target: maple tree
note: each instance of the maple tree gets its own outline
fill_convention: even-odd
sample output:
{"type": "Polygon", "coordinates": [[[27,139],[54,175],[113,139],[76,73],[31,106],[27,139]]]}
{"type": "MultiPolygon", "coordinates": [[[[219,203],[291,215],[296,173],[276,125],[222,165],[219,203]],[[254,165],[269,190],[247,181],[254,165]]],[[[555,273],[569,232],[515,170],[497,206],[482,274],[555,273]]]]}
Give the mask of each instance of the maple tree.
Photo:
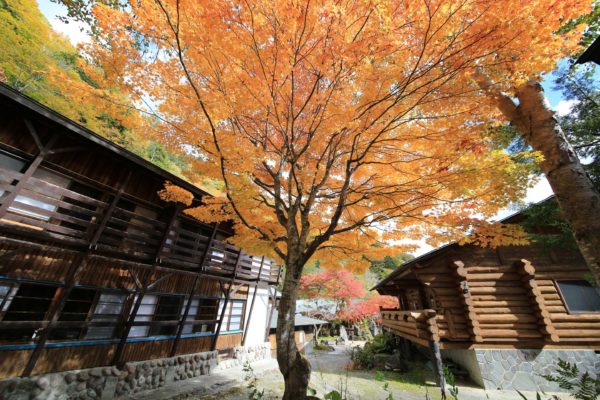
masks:
{"type": "MultiPolygon", "coordinates": [[[[347,321],[360,325],[365,331],[369,332],[366,321],[377,317],[381,308],[398,308],[398,300],[391,296],[384,296],[376,294],[369,295],[365,287],[365,282],[347,270],[342,269],[338,270],[326,270],[310,274],[303,275],[300,280],[300,297],[311,301],[311,306],[304,312],[309,316],[317,318],[324,318],[329,321],[336,320],[347,321]]],[[[321,326],[319,326],[314,339],[317,340],[321,326]]]]}
{"type": "Polygon", "coordinates": [[[300,296],[305,299],[323,299],[332,301],[335,305],[334,315],[348,307],[351,303],[353,299],[361,298],[366,295],[363,281],[355,277],[350,271],[343,270],[327,270],[302,276],[300,280],[300,296]]]}
{"type": "MultiPolygon", "coordinates": [[[[286,264],[277,328],[277,358],[285,383],[284,399],[305,399],[311,367],[295,346],[293,320],[303,266],[312,259],[330,267],[356,270],[368,267],[369,261],[406,250],[389,245],[394,239],[430,237],[433,243],[471,234],[481,245],[524,244],[525,234],[517,228],[502,228],[481,222],[505,205],[524,196],[533,162],[519,162],[496,145],[487,127],[498,124],[499,110],[475,82],[481,74],[509,89],[552,67],[554,61],[577,46],[577,35],[554,35],[560,23],[587,11],[587,1],[442,1],[311,0],[297,1],[153,0],[112,7],[99,3],[93,6],[95,40],[85,48],[86,56],[106,72],[104,77],[134,98],[149,100],[156,118],[150,129],[168,148],[197,156],[195,167],[220,184],[221,194],[186,212],[203,221],[233,220],[236,232],[233,243],[253,251],[273,254],[286,264]]],[[[519,154],[520,161],[535,155],[519,154]]]]}

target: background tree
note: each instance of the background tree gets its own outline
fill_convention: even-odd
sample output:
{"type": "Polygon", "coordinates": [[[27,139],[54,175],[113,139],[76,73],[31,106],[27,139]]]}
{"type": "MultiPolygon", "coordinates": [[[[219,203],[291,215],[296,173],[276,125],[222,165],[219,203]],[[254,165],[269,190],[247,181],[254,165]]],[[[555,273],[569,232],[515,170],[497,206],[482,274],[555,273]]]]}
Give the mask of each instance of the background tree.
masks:
{"type": "MultiPolygon", "coordinates": [[[[490,69],[484,72],[480,70],[476,77],[479,87],[487,94],[492,104],[496,105],[503,118],[511,123],[529,146],[543,156],[540,166],[555,194],[563,217],[568,222],[578,246],[597,284],[600,284],[600,193],[576,154],[594,157],[598,151],[596,134],[593,130],[597,123],[598,109],[589,76],[576,79],[572,72],[563,73],[557,84],[568,98],[577,97],[578,103],[570,116],[563,118],[562,123],[549,106],[539,81],[540,73],[523,76],[522,82],[509,82],[505,79],[504,71],[490,69]],[[584,88],[592,90],[588,93],[583,92],[584,88]],[[569,143],[569,139],[575,144],[575,148],[569,143]]],[[[577,37],[572,34],[586,24],[590,25],[580,41],[581,50],[597,37],[599,24],[600,3],[595,2],[594,7],[587,9],[587,13],[571,18],[565,17],[559,24],[551,26],[559,35],[577,37]]],[[[532,21],[545,21],[545,14],[531,14],[532,21]]],[[[598,165],[593,162],[587,169],[593,174],[598,165]]],[[[568,55],[577,55],[578,51],[574,51],[568,55]]],[[[548,31],[548,37],[553,35],[548,31]]]]}
{"type": "MultiPolygon", "coordinates": [[[[255,250],[272,252],[286,264],[277,330],[277,358],[285,383],[284,399],[305,399],[311,367],[295,346],[293,319],[303,265],[313,258],[333,268],[367,268],[368,260],[400,252],[384,244],[399,238],[417,238],[425,234],[442,241],[465,234],[482,220],[525,193],[530,167],[496,147],[484,128],[496,122],[496,105],[482,103],[482,93],[472,84],[477,70],[508,87],[516,87],[525,78],[550,69],[553,60],[573,50],[577,40],[553,35],[560,23],[588,10],[585,1],[422,1],[293,1],[159,0],[129,3],[125,8],[94,5],[95,42],[86,48],[87,57],[107,72],[105,78],[133,97],[152,100],[159,123],[155,128],[170,147],[198,155],[204,172],[223,184],[223,196],[207,200],[204,206],[187,212],[207,222],[233,218],[236,230],[235,244],[255,250]]],[[[478,240],[486,244],[523,243],[522,232],[504,228],[501,238],[478,240]]]]}
{"type": "Polygon", "coordinates": [[[54,31],[33,0],[5,0],[0,2],[0,81],[98,133],[117,144],[133,152],[170,172],[198,183],[202,178],[190,175],[190,158],[170,151],[163,145],[140,132],[143,120],[144,116],[137,111],[130,99],[123,92],[115,91],[114,87],[101,88],[98,83],[103,79],[94,79],[103,72],[95,66],[88,65],[68,39],[54,31]]]}
{"type": "MultiPolygon", "coordinates": [[[[304,274],[300,281],[299,296],[303,299],[307,300],[304,313],[310,317],[324,319],[330,322],[338,321],[342,320],[346,310],[353,305],[354,301],[364,298],[367,293],[364,287],[364,282],[347,270],[324,270],[324,271],[304,274]]],[[[317,341],[322,325],[316,326],[315,339],[315,343],[317,341]]]]}
{"type": "Polygon", "coordinates": [[[371,260],[370,262],[369,271],[375,275],[378,281],[382,280],[386,277],[397,268],[406,262],[407,262],[415,258],[413,255],[406,253],[402,253],[394,256],[386,256],[382,259],[378,260],[371,260]]]}

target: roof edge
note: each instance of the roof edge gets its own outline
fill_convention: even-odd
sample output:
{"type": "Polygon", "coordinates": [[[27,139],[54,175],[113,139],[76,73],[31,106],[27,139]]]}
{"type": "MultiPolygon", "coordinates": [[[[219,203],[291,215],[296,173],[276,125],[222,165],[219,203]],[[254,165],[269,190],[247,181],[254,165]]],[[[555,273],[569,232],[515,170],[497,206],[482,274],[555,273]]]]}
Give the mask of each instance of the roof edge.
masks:
{"type": "Polygon", "coordinates": [[[208,196],[213,197],[211,194],[199,188],[193,184],[161,168],[132,152],[99,135],[99,134],[74,121],[0,81],[0,95],[12,101],[22,107],[38,114],[58,124],[81,137],[121,156],[143,168],[148,170],[186,189],[199,196],[208,196]]]}

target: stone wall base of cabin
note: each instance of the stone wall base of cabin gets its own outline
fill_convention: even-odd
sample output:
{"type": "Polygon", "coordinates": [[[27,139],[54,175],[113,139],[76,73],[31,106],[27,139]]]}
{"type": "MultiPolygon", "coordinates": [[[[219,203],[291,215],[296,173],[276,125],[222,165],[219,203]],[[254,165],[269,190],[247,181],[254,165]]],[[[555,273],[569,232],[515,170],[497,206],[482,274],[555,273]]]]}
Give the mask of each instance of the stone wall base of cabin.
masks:
{"type": "Polygon", "coordinates": [[[600,371],[600,355],[593,350],[574,350],[567,349],[563,350],[547,349],[476,349],[474,350],[442,350],[442,357],[450,359],[461,366],[467,371],[474,382],[487,390],[519,390],[557,392],[563,391],[557,384],[546,381],[541,375],[554,373],[559,359],[576,364],[582,374],[587,370],[594,378],[600,371]]]}
{"type": "Polygon", "coordinates": [[[5,400],[106,400],[118,398],[128,398],[131,394],[175,385],[180,381],[208,374],[270,357],[270,343],[259,344],[259,345],[234,348],[232,359],[219,360],[217,351],[204,352],[173,357],[126,363],[122,369],[112,366],[47,374],[25,378],[12,378],[0,381],[0,399],[5,400]]]}

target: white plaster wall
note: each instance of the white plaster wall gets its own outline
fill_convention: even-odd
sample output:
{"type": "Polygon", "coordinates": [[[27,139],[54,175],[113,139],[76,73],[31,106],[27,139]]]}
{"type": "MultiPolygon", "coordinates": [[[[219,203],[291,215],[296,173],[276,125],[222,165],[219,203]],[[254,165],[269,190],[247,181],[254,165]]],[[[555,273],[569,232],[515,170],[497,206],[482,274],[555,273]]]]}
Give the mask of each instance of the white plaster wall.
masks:
{"type": "Polygon", "coordinates": [[[250,308],[255,294],[254,289],[250,288],[250,295],[248,296],[246,312],[246,322],[245,324],[247,332],[246,346],[250,346],[265,343],[265,335],[269,308],[268,289],[264,288],[257,288],[255,304],[254,305],[254,309],[252,313],[251,320],[247,319],[250,317],[250,308]]]}

